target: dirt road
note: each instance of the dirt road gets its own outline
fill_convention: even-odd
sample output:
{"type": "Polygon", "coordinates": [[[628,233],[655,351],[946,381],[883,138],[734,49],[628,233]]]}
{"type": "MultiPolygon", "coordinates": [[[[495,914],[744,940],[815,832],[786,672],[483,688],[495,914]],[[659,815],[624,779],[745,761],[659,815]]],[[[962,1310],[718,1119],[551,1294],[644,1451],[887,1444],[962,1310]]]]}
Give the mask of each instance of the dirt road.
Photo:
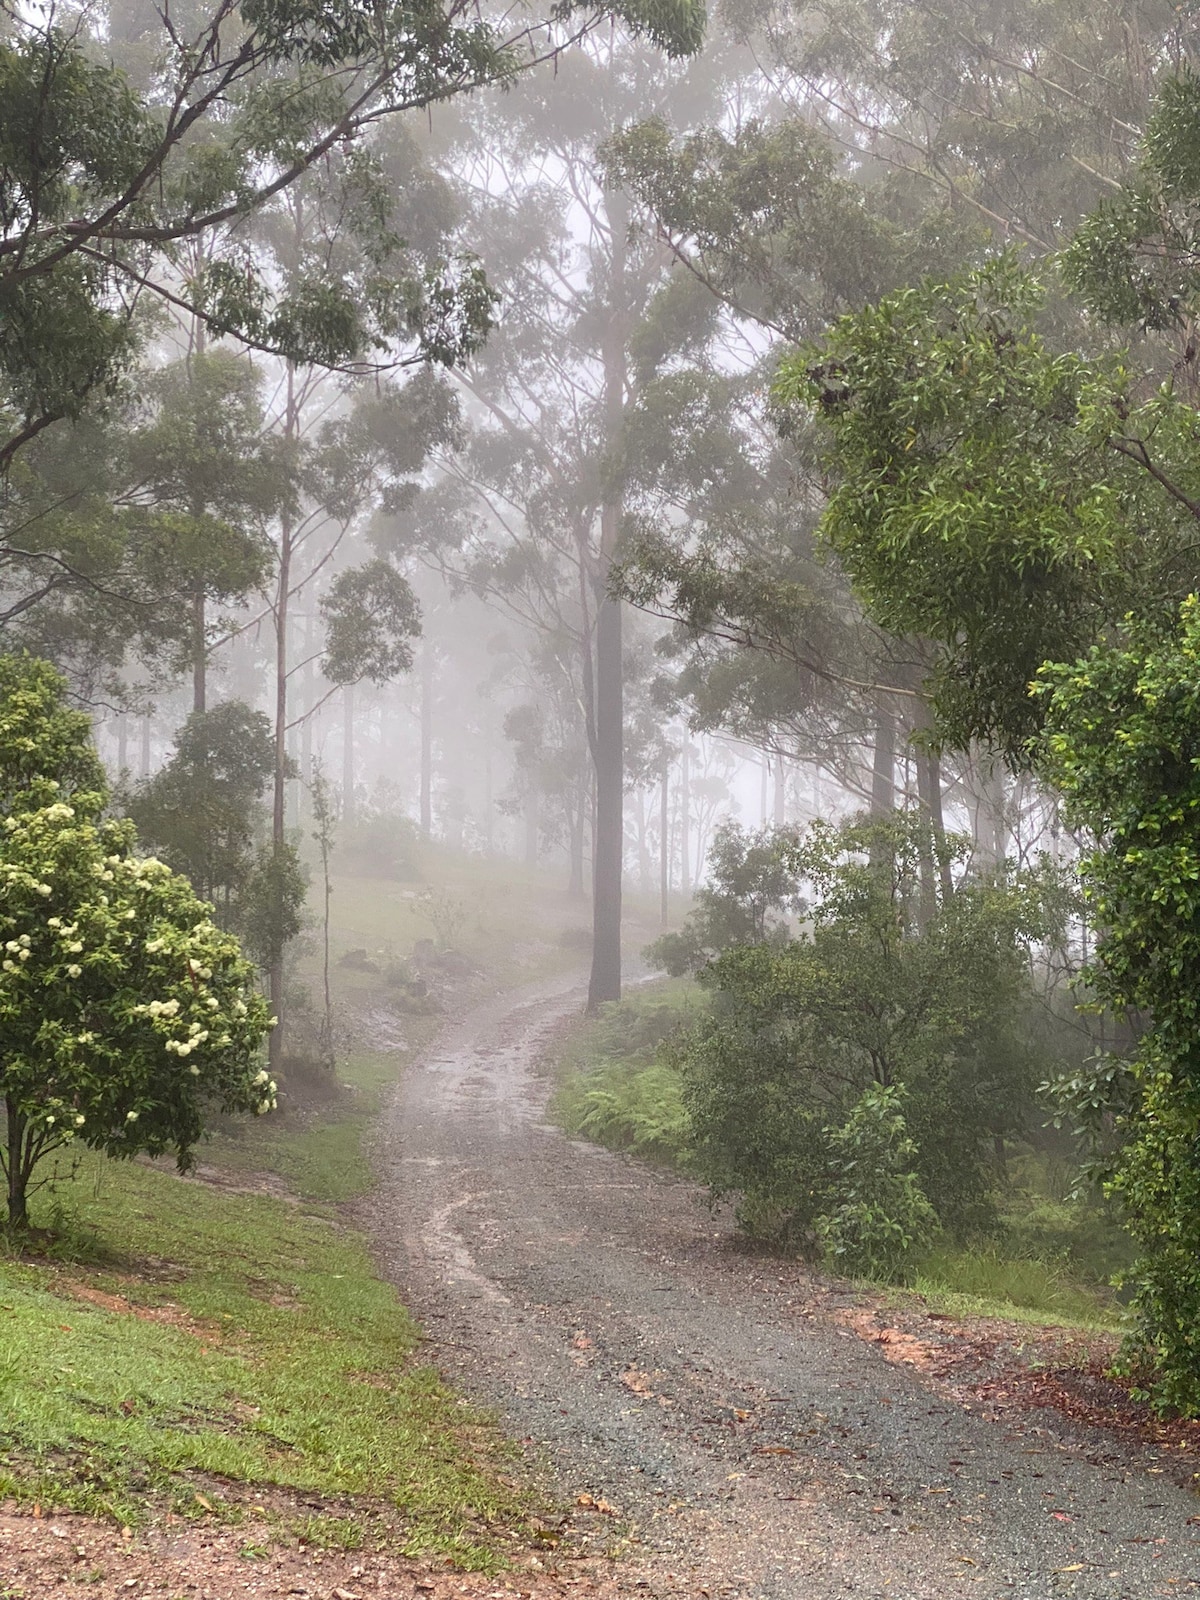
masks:
{"type": "Polygon", "coordinates": [[[382,1180],[371,1214],[381,1258],[429,1329],[438,1362],[468,1394],[498,1407],[509,1429],[547,1462],[562,1495],[604,1501],[639,1538],[639,1557],[625,1569],[630,1592],[814,1600],[845,1596],[937,1600],[961,1596],[1130,1600],[1200,1591],[1200,1503],[1151,1457],[1125,1458],[1111,1440],[1077,1430],[1049,1411],[997,1422],[972,1414],[912,1370],[894,1365],[825,1315],[801,1273],[737,1254],[693,1187],[564,1136],[545,1123],[546,1082],[535,1069],[550,1030],[581,996],[547,989],[480,1005],[407,1074],[381,1131],[378,1158],[382,1180]]]}

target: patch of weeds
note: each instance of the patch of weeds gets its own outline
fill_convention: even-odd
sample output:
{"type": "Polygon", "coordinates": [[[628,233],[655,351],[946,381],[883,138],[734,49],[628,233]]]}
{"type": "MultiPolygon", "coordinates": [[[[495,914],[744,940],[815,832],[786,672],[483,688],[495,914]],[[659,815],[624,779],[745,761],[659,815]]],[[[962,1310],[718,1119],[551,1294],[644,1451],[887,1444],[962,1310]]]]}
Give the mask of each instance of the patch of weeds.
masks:
{"type": "Polygon", "coordinates": [[[925,1299],[954,1311],[1089,1328],[1112,1328],[1120,1322],[1120,1309],[1112,1292],[1101,1286],[1081,1282],[1064,1262],[1008,1253],[1002,1242],[959,1248],[941,1246],[924,1255],[917,1268],[914,1287],[925,1299]]]}
{"type": "Polygon", "coordinates": [[[353,1518],[321,1514],[315,1514],[292,1526],[292,1530],[299,1541],[315,1549],[350,1552],[362,1549],[366,1541],[366,1531],[362,1523],[353,1518]]]}
{"type": "Polygon", "coordinates": [[[602,1007],[598,1017],[585,1019],[568,1037],[557,1059],[559,1084],[551,1104],[551,1114],[565,1132],[677,1167],[686,1166],[691,1142],[690,1124],[683,1106],[681,1076],[660,1054],[662,1045],[695,1018],[700,1001],[694,983],[670,980],[644,987],[619,1002],[602,1007]]]}

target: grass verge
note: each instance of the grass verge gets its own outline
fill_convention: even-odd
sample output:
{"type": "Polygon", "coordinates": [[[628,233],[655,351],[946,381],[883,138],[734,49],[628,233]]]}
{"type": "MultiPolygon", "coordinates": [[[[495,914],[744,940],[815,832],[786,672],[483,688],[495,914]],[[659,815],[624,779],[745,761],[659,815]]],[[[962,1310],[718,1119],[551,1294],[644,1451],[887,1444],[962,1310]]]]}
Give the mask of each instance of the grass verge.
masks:
{"type": "MultiPolygon", "coordinates": [[[[497,1571],[514,1541],[524,1541],[530,1491],[508,1478],[509,1450],[495,1426],[456,1397],[420,1357],[420,1333],[392,1288],[375,1277],[364,1239],[339,1216],[338,1206],[371,1186],[366,1141],[374,1116],[409,1055],[424,1046],[442,1024],[437,1014],[396,1018],[381,958],[374,974],[336,969],[337,997],[357,1039],[335,1070],[295,1089],[284,1115],[221,1125],[197,1155],[222,1181],[182,1180],[166,1169],[85,1156],[72,1177],[41,1197],[35,1221],[51,1224],[55,1259],[0,1256],[0,1496],[137,1523],[161,1514],[237,1517],[259,1500],[306,1542],[351,1549],[379,1533],[411,1555],[441,1556],[474,1570],[497,1571]],[[361,1021],[377,1011],[390,1020],[386,1039],[361,1021]]],[[[577,908],[547,906],[547,886],[491,863],[480,869],[452,858],[431,863],[470,910],[458,928],[465,957],[462,996],[579,961],[567,938],[577,908]]],[[[432,931],[419,901],[400,884],[343,879],[338,884],[335,953],[360,946],[386,957],[432,931]]]]}
{"type": "Polygon", "coordinates": [[[521,1498],[503,1479],[504,1451],[496,1431],[455,1397],[416,1356],[420,1333],[390,1287],[376,1279],[361,1238],[280,1198],[226,1191],[138,1165],[113,1168],[88,1157],[66,1190],[74,1262],[5,1261],[0,1272],[3,1414],[0,1493],[135,1523],[157,1506],[197,1515],[221,1511],[221,1499],[233,1486],[272,1487],[331,1497],[368,1497],[395,1510],[407,1553],[448,1555],[473,1569],[497,1566],[505,1527],[521,1519],[521,1498]]]}

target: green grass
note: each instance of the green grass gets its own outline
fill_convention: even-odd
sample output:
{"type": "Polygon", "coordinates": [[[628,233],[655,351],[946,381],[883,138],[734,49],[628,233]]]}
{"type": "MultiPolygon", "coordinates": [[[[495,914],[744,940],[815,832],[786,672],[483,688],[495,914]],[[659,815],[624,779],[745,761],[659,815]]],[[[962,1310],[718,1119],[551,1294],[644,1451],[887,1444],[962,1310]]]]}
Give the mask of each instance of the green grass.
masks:
{"type": "Polygon", "coordinates": [[[74,1213],[74,1231],[91,1241],[92,1267],[9,1260],[0,1269],[0,1325],[3,1329],[0,1493],[134,1522],[157,1499],[196,1512],[198,1491],[212,1502],[214,1480],[384,1501],[401,1514],[411,1551],[443,1553],[473,1567],[496,1565],[497,1549],[487,1527],[520,1519],[520,1497],[500,1480],[505,1458],[497,1435],[417,1359],[419,1332],[392,1290],[376,1278],[360,1237],[283,1200],[216,1190],[138,1165],[103,1168],[90,1157],[65,1193],[74,1213]],[[80,1286],[170,1317],[161,1321],[78,1299],[80,1286]]]}
{"type": "Polygon", "coordinates": [[[1103,1284],[1086,1281],[1072,1271],[1069,1263],[1015,1255],[1002,1239],[994,1244],[966,1247],[943,1244],[920,1259],[912,1286],[929,1304],[956,1315],[990,1316],[1045,1325],[1111,1330],[1121,1326],[1121,1310],[1113,1292],[1103,1284]]]}
{"type": "MultiPolygon", "coordinates": [[[[375,1276],[362,1235],[339,1222],[337,1204],[366,1192],[372,1179],[364,1145],[375,1115],[409,1055],[437,1033],[439,1018],[403,1017],[404,1050],[374,1048],[370,1031],[329,1080],[297,1083],[291,1109],[276,1117],[222,1124],[197,1158],[236,1175],[273,1174],[300,1202],[178,1178],[164,1170],[85,1157],[73,1179],[35,1201],[35,1222],[51,1222],[58,1235],[54,1259],[0,1258],[0,1495],[137,1523],[170,1508],[186,1514],[235,1516],[257,1494],[281,1494],[291,1532],[328,1548],[357,1549],[384,1516],[390,1534],[411,1554],[438,1554],[472,1569],[498,1570],[529,1509],[529,1491],[508,1481],[509,1450],[495,1426],[458,1399],[420,1357],[420,1333],[394,1291],[375,1276]],[[320,1510],[302,1510],[304,1496],[327,1502],[320,1510]]],[[[546,910],[547,885],[510,865],[469,863],[429,853],[430,873],[469,904],[459,946],[488,988],[579,963],[579,953],[560,933],[580,917],[563,895],[546,910]]],[[[335,900],[334,954],[357,946],[404,955],[432,930],[403,885],[341,878],[335,900]]],[[[334,969],[336,1001],[347,1011],[385,1010],[390,997],[382,975],[334,969]]]]}
{"type": "Polygon", "coordinates": [[[376,1278],[360,1237],[283,1200],[218,1190],[139,1165],[104,1168],[90,1157],[62,1195],[72,1207],[75,1237],[90,1241],[91,1267],[12,1260],[0,1266],[0,1325],[3,1329],[0,1493],[135,1522],[155,1500],[197,1512],[196,1492],[213,1502],[213,1481],[382,1500],[400,1513],[412,1551],[443,1553],[471,1566],[495,1566],[498,1552],[486,1529],[521,1517],[519,1497],[500,1481],[505,1457],[496,1434],[417,1359],[419,1332],[391,1288],[376,1278]],[[80,1289],[123,1298],[144,1315],[77,1298],[80,1289]]]}

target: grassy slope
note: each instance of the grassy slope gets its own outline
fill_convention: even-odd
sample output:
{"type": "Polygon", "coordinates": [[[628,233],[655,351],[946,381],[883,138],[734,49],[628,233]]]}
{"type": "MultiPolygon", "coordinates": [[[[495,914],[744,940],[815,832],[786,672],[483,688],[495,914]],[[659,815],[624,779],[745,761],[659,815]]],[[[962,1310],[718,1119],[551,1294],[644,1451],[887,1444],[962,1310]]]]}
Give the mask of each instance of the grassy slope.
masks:
{"type": "MultiPolygon", "coordinates": [[[[521,1492],[504,1478],[505,1445],[493,1427],[464,1406],[419,1359],[419,1333],[392,1289],[375,1278],[362,1238],[338,1219],[335,1203],[362,1192],[370,1182],[362,1141],[372,1115],[409,1054],[437,1031],[437,1015],[403,1018],[404,1049],[376,1047],[369,1029],[337,1071],[342,1085],[264,1121],[228,1126],[198,1153],[223,1184],[184,1179],[140,1163],[122,1167],[91,1156],[35,1208],[35,1220],[55,1222],[58,1259],[0,1260],[0,1416],[0,1493],[134,1521],[165,1508],[193,1515],[238,1515],[238,1505],[273,1492],[279,1516],[311,1539],[353,1544],[379,1516],[410,1552],[440,1552],[472,1567],[495,1567],[524,1510],[521,1492]],[[315,1519],[305,1510],[304,1495],[335,1498],[315,1519]],[[253,1174],[277,1175],[295,1198],[270,1194],[271,1183],[253,1174]]],[[[477,968],[469,988],[494,988],[579,962],[578,951],[558,934],[582,918],[544,883],[510,869],[432,859],[426,874],[469,904],[459,946],[477,968]]],[[[361,946],[391,959],[431,932],[407,886],[362,880],[337,883],[334,955],[361,946]]],[[[334,969],[339,1006],[349,1015],[386,1007],[392,997],[382,976],[334,969]]]]}

